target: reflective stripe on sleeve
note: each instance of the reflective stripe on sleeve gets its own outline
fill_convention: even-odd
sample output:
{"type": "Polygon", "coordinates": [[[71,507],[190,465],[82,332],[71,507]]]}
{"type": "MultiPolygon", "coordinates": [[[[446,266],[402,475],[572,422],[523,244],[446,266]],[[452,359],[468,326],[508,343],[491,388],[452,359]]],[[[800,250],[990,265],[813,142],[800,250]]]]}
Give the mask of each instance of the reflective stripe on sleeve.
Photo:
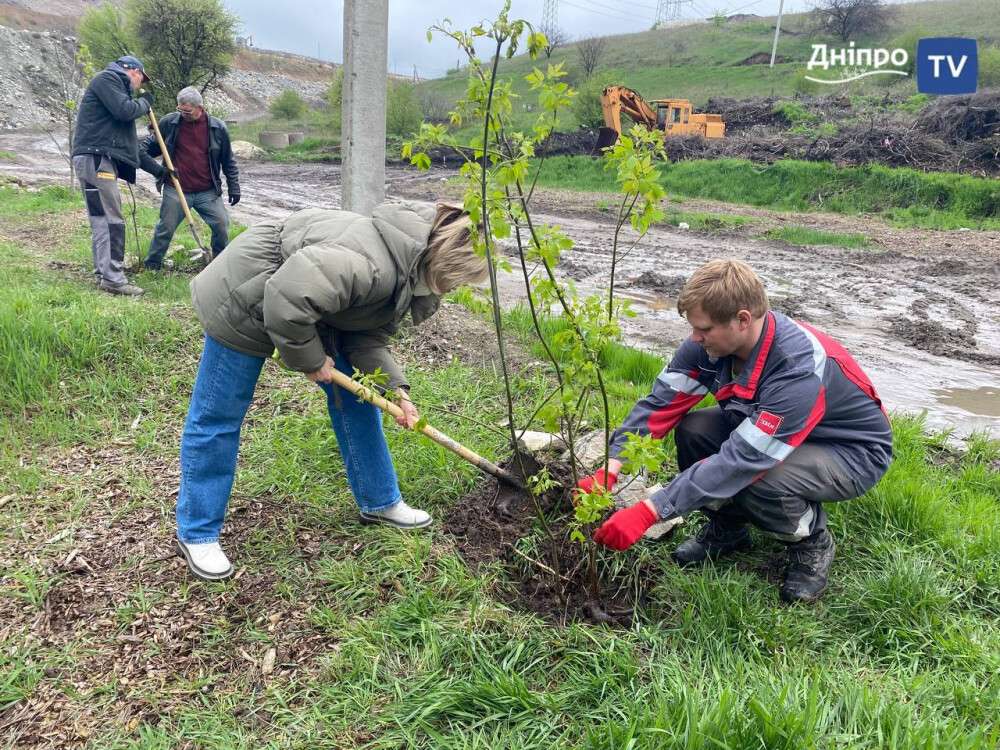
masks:
{"type": "Polygon", "coordinates": [[[747,417],[734,431],[751,446],[760,452],[778,461],[783,461],[794,450],[792,446],[762,431],[751,419],[747,417]]]}
{"type": "Polygon", "coordinates": [[[708,393],[708,388],[704,386],[696,380],[682,373],[668,370],[666,367],[660,374],[657,379],[664,384],[678,392],[693,395],[704,395],[708,393]]]}

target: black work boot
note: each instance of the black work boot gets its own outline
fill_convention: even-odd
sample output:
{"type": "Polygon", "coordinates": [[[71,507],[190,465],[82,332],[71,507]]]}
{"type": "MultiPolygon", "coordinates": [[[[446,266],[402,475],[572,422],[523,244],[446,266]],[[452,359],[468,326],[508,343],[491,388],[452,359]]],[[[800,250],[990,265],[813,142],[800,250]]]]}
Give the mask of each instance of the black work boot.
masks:
{"type": "Polygon", "coordinates": [[[780,593],[781,599],[788,603],[802,602],[811,603],[819,599],[827,588],[829,571],[835,554],[836,546],[832,535],[825,529],[799,542],[788,545],[788,563],[780,593]]]}
{"type": "Polygon", "coordinates": [[[695,537],[687,540],[678,546],[671,555],[680,567],[687,567],[736,552],[750,549],[752,545],[749,532],[745,525],[726,523],[718,519],[709,519],[697,533],[695,537]]]}

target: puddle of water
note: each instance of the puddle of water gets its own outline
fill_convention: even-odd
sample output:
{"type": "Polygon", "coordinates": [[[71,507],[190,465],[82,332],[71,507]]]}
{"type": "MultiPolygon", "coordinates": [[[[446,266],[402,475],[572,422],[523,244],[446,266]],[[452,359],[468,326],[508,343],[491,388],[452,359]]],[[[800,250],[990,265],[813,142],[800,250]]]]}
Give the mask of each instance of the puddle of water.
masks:
{"type": "Polygon", "coordinates": [[[973,414],[987,416],[1000,417],[1000,388],[987,386],[978,388],[957,388],[939,389],[934,392],[940,403],[958,407],[973,414]]]}
{"type": "Polygon", "coordinates": [[[625,294],[618,293],[623,297],[641,305],[652,311],[676,310],[676,298],[665,297],[652,294],[648,295],[640,292],[633,291],[625,294]]]}

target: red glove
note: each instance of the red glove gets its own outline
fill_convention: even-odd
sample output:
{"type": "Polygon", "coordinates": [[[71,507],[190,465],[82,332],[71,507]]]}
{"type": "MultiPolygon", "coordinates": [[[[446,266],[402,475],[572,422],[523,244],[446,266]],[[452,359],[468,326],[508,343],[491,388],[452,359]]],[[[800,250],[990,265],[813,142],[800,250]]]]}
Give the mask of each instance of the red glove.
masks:
{"type": "Polygon", "coordinates": [[[595,541],[616,550],[621,551],[628,549],[657,521],[657,516],[649,507],[644,500],[634,505],[616,512],[595,532],[594,537],[595,541]]]}
{"type": "Polygon", "coordinates": [[[613,490],[617,480],[618,475],[610,470],[606,475],[603,467],[591,475],[578,480],[577,487],[584,492],[589,493],[593,491],[595,487],[613,490]]]}

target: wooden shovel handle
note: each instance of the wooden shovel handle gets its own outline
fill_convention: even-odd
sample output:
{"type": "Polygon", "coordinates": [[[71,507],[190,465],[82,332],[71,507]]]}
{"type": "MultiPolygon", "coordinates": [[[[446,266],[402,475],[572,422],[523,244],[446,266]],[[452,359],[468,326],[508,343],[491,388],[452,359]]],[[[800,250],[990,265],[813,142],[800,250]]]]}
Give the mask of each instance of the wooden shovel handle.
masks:
{"type": "MultiPolygon", "coordinates": [[[[524,489],[522,483],[511,474],[433,427],[425,424],[419,431],[426,436],[482,470],[516,487],[524,489]]],[[[338,370],[333,370],[333,382],[357,396],[398,418],[403,416],[403,411],[399,406],[360,384],[338,370]]]]}

